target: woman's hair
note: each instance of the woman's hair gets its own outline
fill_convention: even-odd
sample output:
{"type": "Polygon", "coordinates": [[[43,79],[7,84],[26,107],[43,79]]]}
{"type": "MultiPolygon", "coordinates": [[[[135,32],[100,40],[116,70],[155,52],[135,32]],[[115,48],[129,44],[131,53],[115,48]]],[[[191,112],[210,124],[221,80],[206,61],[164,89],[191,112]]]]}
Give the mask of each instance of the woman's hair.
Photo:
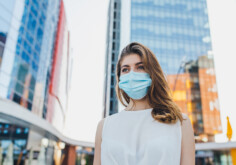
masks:
{"type": "Polygon", "coordinates": [[[140,56],[143,63],[145,72],[149,73],[150,76],[152,80],[152,83],[150,87],[146,96],[145,96],[147,99],[149,104],[153,109],[151,114],[154,119],[159,121],[163,123],[175,123],[178,118],[181,122],[184,120],[182,116],[180,108],[177,105],[173,100],[172,98],[171,91],[166,80],[164,76],[164,74],[158,61],[157,60],[156,56],[152,53],[150,49],[141,44],[136,42],[132,42],[123,49],[118,60],[116,70],[116,92],[117,96],[121,102],[126,108],[127,106],[128,105],[124,103],[123,98],[128,104],[132,98],[131,98],[121,89],[120,89],[118,85],[120,76],[121,68],[121,63],[124,58],[125,57],[132,54],[136,54],[140,56]]]}

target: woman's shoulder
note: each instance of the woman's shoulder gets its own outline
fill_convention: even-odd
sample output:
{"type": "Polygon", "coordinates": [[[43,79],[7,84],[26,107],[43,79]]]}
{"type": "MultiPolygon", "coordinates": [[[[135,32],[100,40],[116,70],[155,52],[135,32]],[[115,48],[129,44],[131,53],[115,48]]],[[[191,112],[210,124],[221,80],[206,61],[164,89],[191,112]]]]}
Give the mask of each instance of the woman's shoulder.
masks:
{"type": "Polygon", "coordinates": [[[105,121],[107,122],[107,120],[110,120],[118,115],[118,113],[111,115],[104,117],[106,118],[100,119],[99,123],[98,121],[98,126],[97,126],[100,131],[102,130],[104,125],[105,121]]]}
{"type": "Polygon", "coordinates": [[[184,113],[181,113],[183,118],[185,119],[189,119],[188,115],[184,113]]]}
{"type": "Polygon", "coordinates": [[[182,122],[181,126],[183,131],[181,132],[184,133],[190,131],[189,134],[191,132],[192,134],[192,130],[193,130],[191,121],[188,115],[184,113],[182,113],[182,116],[184,120],[182,122]]]}
{"type": "Polygon", "coordinates": [[[104,123],[105,119],[106,118],[104,118],[100,120],[97,125],[97,132],[98,136],[100,136],[101,137],[104,123]]]}
{"type": "Polygon", "coordinates": [[[182,130],[181,149],[181,164],[194,164],[195,152],[195,144],[194,131],[192,125],[192,123],[188,115],[183,113],[182,114],[182,115],[184,119],[182,123],[181,130],[182,130]]]}
{"type": "Polygon", "coordinates": [[[98,127],[103,127],[103,126],[105,119],[106,118],[104,118],[100,120],[98,124],[98,127]]]}

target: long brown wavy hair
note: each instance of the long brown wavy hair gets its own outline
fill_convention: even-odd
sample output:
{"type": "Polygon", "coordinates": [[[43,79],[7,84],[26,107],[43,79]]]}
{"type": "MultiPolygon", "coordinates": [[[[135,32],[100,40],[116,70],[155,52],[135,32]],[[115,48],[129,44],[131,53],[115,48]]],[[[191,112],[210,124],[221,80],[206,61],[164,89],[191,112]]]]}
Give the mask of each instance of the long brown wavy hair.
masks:
{"type": "Polygon", "coordinates": [[[118,85],[120,76],[121,68],[121,63],[124,57],[125,57],[132,54],[136,54],[140,56],[143,63],[145,72],[149,73],[150,76],[152,80],[152,83],[150,87],[146,96],[148,103],[153,109],[151,114],[154,119],[163,123],[176,123],[178,118],[182,124],[183,119],[180,108],[177,105],[173,100],[172,96],[171,91],[166,80],[164,76],[164,74],[158,61],[156,57],[152,51],[150,49],[143,45],[137,42],[133,42],[129,44],[122,50],[117,63],[116,70],[116,92],[117,96],[121,102],[126,108],[129,103],[131,98],[121,89],[120,89],[118,85]],[[124,101],[128,104],[125,104],[123,100],[126,100],[124,101]]]}

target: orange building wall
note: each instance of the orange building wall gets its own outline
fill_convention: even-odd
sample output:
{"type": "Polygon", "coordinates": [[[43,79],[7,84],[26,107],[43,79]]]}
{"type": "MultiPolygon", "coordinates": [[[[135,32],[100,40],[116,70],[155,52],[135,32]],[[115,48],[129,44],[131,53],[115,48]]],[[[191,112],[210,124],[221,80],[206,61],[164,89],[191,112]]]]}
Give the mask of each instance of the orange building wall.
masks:
{"type": "Polygon", "coordinates": [[[203,120],[204,132],[208,134],[212,134],[222,133],[221,121],[220,116],[219,103],[217,89],[216,85],[216,81],[215,72],[213,68],[200,68],[199,71],[199,79],[201,95],[202,105],[203,120]]]}
{"type": "Polygon", "coordinates": [[[167,75],[167,79],[169,86],[172,91],[173,99],[177,104],[181,108],[182,112],[188,115],[194,128],[195,135],[209,135],[211,136],[215,134],[222,133],[219,105],[215,74],[214,67],[210,64],[212,63],[211,59],[208,59],[207,56],[203,56],[198,59],[200,59],[200,66],[196,63],[190,64],[189,62],[189,66],[191,66],[199,68],[193,72],[195,73],[190,73],[186,71],[188,73],[183,73],[171,75],[167,75]],[[206,65],[204,67],[204,61],[206,65]]]}
{"type": "MultiPolygon", "coordinates": [[[[168,83],[170,88],[172,91],[173,99],[181,109],[183,113],[187,114],[188,115],[193,126],[198,124],[194,124],[197,122],[196,118],[193,113],[194,109],[192,101],[191,84],[190,74],[188,73],[183,73],[178,75],[168,75],[167,78],[168,83]],[[174,88],[174,84],[176,84],[175,86],[174,88]]],[[[195,131],[196,133],[196,128],[195,131]]]]}

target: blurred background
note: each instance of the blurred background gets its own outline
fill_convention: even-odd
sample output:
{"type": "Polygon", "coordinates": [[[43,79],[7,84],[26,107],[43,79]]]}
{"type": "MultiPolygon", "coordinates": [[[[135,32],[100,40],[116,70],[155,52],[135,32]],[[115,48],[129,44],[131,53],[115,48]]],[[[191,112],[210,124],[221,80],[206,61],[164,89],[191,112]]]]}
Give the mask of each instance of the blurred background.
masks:
{"type": "Polygon", "coordinates": [[[196,146],[196,165],[236,165],[236,137],[234,133],[236,129],[236,108],[235,104],[236,82],[235,72],[236,68],[236,0],[105,0],[101,1],[89,0],[6,0],[0,2],[0,165],[31,165],[35,164],[60,165],[93,165],[95,135],[97,126],[101,119],[119,112],[124,108],[117,100],[115,92],[115,72],[117,59],[122,48],[132,41],[140,42],[150,48],[156,56],[165,74],[173,94],[174,100],[190,118],[194,131],[196,146]]]}

